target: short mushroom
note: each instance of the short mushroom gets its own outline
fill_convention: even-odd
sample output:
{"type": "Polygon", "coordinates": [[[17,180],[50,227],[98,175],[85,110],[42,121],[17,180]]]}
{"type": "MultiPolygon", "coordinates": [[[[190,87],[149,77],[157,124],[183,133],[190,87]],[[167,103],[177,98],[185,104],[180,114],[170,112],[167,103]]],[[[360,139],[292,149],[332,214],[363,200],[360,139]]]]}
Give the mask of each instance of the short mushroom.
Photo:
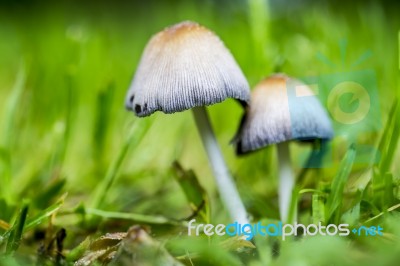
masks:
{"type": "Polygon", "coordinates": [[[248,223],[246,211],[231,177],[213,132],[205,106],[221,102],[228,98],[233,98],[239,101],[245,107],[250,99],[250,92],[248,83],[236,61],[220,39],[213,32],[195,22],[185,21],[167,28],[153,36],[146,46],[137,69],[126,98],[126,108],[133,111],[136,116],[143,117],[148,116],[157,111],[169,114],[186,110],[192,109],[199,132],[216,180],[216,184],[223,203],[233,220],[242,223],[248,223]]]}
{"type": "Polygon", "coordinates": [[[279,168],[279,208],[281,220],[287,223],[295,179],[294,178],[290,160],[289,141],[294,140],[305,142],[312,142],[318,139],[323,140],[330,140],[333,136],[333,131],[329,117],[324,109],[309,87],[297,80],[291,78],[283,74],[274,74],[260,82],[252,92],[250,105],[243,117],[242,121],[234,140],[236,147],[236,152],[238,155],[247,153],[270,145],[277,144],[277,149],[279,168]]]}

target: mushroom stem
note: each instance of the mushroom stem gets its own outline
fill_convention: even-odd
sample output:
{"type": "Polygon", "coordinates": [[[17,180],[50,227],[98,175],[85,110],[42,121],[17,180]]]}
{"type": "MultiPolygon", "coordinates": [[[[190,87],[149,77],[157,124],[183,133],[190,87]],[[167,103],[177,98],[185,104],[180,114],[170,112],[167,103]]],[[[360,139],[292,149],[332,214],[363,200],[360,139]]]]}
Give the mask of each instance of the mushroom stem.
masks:
{"type": "Polygon", "coordinates": [[[224,205],[227,209],[231,218],[239,223],[244,224],[248,223],[247,214],[235,185],[232,180],[231,176],[224,160],[220,149],[217,142],[209,120],[209,118],[205,107],[196,107],[192,109],[195,120],[205,149],[215,177],[217,187],[224,205]]]}
{"type": "Polygon", "coordinates": [[[288,142],[285,142],[277,144],[277,149],[279,165],[279,205],[280,217],[283,222],[288,222],[289,213],[291,204],[292,194],[294,186],[294,180],[295,182],[294,176],[291,165],[289,145],[288,142]]]}

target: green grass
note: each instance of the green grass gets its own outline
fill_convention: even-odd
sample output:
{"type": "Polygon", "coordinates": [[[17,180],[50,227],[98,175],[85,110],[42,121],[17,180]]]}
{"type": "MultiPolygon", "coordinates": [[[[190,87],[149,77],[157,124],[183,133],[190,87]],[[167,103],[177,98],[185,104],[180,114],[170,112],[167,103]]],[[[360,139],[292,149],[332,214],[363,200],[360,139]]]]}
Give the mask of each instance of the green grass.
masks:
{"type": "MultiPolygon", "coordinates": [[[[108,261],[107,252],[118,250],[119,265],[127,262],[127,254],[160,254],[157,259],[150,255],[141,263],[178,262],[189,265],[396,265],[400,252],[400,176],[398,143],[400,134],[400,68],[400,21],[395,10],[378,3],[349,3],[341,7],[326,3],[303,6],[266,6],[265,0],[227,2],[222,6],[213,1],[160,1],[136,6],[124,3],[85,5],[60,3],[28,4],[24,7],[9,3],[0,9],[0,265],[25,265],[39,262],[46,265],[62,264],[71,265],[86,255],[103,254],[98,261],[108,261]],[[292,76],[315,81],[315,77],[359,77],[359,71],[369,70],[376,77],[377,94],[370,101],[379,101],[378,112],[361,126],[335,125],[336,136],[330,144],[322,168],[302,170],[302,166],[311,150],[307,145],[291,144],[296,174],[301,178],[294,195],[299,221],[304,224],[319,223],[348,223],[352,227],[381,225],[384,229],[384,236],[312,237],[292,237],[283,242],[276,238],[256,237],[253,244],[238,239],[211,237],[188,237],[186,225],[189,218],[216,224],[229,222],[219,200],[208,163],[190,112],[167,115],[158,113],[144,119],[136,118],[124,109],[124,98],[144,46],[152,35],[166,26],[187,19],[197,21],[215,31],[234,55],[252,86],[273,71],[283,71],[292,76]],[[142,236],[136,240],[100,238],[108,233],[129,232],[142,236]],[[129,228],[136,223],[145,227],[148,234],[129,228]]],[[[238,159],[229,143],[234,134],[243,110],[232,99],[208,108],[219,143],[253,222],[277,223],[279,215],[277,204],[277,164],[274,149],[270,147],[238,159]]],[[[321,97],[325,106],[328,92],[321,90],[321,97]]],[[[375,80],[369,76],[362,81],[375,80]]]]}

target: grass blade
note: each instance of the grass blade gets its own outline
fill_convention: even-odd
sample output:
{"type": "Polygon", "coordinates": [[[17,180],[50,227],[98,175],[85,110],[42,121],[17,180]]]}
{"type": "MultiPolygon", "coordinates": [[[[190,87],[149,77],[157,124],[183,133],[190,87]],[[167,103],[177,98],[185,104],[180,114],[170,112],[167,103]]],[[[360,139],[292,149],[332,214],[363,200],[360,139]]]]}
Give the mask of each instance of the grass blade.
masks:
{"type": "Polygon", "coordinates": [[[390,117],[388,126],[390,127],[389,133],[382,136],[382,138],[388,138],[387,146],[382,151],[381,149],[382,155],[379,167],[381,175],[382,174],[386,174],[389,170],[389,169],[392,164],[397,146],[399,138],[400,132],[400,111],[399,104],[396,104],[396,107],[394,112],[392,116],[390,117]]]}
{"type": "Polygon", "coordinates": [[[333,181],[331,186],[331,190],[327,200],[326,207],[326,221],[330,221],[332,219],[334,223],[338,223],[340,217],[334,214],[340,213],[339,211],[342,204],[344,187],[347,181],[351,171],[356,155],[356,150],[354,145],[355,144],[351,145],[346,154],[339,167],[338,172],[333,181]]]}
{"type": "Polygon", "coordinates": [[[394,178],[393,179],[393,174],[389,173],[388,173],[384,175],[384,183],[385,187],[384,192],[385,190],[384,197],[385,208],[389,207],[387,205],[391,206],[393,202],[394,204],[395,199],[394,198],[394,186],[393,182],[394,178]]]}
{"type": "Polygon", "coordinates": [[[391,126],[394,122],[395,117],[395,113],[398,108],[398,103],[396,100],[392,105],[388,115],[388,120],[385,127],[382,135],[379,142],[378,147],[378,152],[381,152],[376,154],[376,157],[374,161],[379,161],[381,160],[380,155],[381,157],[381,153],[385,153],[383,152],[386,151],[388,144],[388,142],[391,136],[391,126]]]}
{"type": "Polygon", "coordinates": [[[46,219],[58,211],[64,203],[64,201],[67,195],[67,193],[65,193],[56,203],[43,210],[36,215],[29,219],[28,218],[27,224],[25,228],[25,230],[29,230],[40,224],[46,219]]]}
{"type": "Polygon", "coordinates": [[[209,223],[211,218],[210,215],[211,215],[209,206],[208,201],[207,195],[204,189],[200,184],[194,172],[190,170],[186,170],[182,168],[182,167],[178,162],[174,162],[173,169],[175,173],[175,177],[180,186],[184,193],[194,213],[190,216],[193,217],[199,214],[207,224],[209,223]]]}
{"type": "Polygon", "coordinates": [[[298,217],[298,202],[300,193],[300,188],[297,186],[295,186],[292,192],[292,194],[289,208],[289,212],[287,222],[290,223],[297,221],[298,217]]]}
{"type": "Polygon", "coordinates": [[[115,89],[115,83],[110,83],[106,88],[106,89],[99,92],[97,97],[96,116],[93,134],[93,138],[94,155],[96,159],[101,161],[103,157],[104,147],[107,136],[108,129],[111,121],[110,116],[112,107],[113,97],[115,89]]]}
{"type": "Polygon", "coordinates": [[[73,116],[74,109],[75,93],[74,89],[73,78],[70,74],[66,76],[67,89],[67,93],[65,101],[65,128],[63,132],[63,136],[61,140],[52,163],[55,164],[51,168],[58,166],[62,167],[69,147],[69,143],[70,139],[73,116]]]}
{"type": "MultiPolygon", "coordinates": [[[[256,67],[255,68],[256,72],[260,70],[264,72],[266,68],[267,56],[268,39],[269,31],[269,1],[263,0],[248,0],[249,16],[250,29],[251,29],[252,42],[254,47],[254,54],[258,55],[254,58],[259,58],[255,62],[256,67]]],[[[263,75],[265,74],[260,72],[259,74],[263,75]]]]}
{"type": "Polygon", "coordinates": [[[395,205],[389,208],[383,212],[379,213],[379,214],[371,218],[366,221],[365,222],[365,223],[369,223],[377,219],[385,214],[393,211],[400,208],[400,204],[396,204],[398,205],[395,205]]]}
{"type": "Polygon", "coordinates": [[[5,114],[3,128],[3,134],[1,144],[5,147],[9,147],[14,131],[13,126],[15,119],[16,112],[18,109],[18,104],[20,100],[26,81],[26,77],[25,66],[26,65],[22,64],[19,69],[17,76],[16,81],[13,88],[5,107],[5,114]]]}
{"type": "Polygon", "coordinates": [[[88,208],[84,210],[86,213],[108,219],[117,219],[130,220],[141,223],[152,224],[161,224],[180,225],[184,225],[185,223],[169,219],[165,217],[161,216],[155,216],[140,214],[133,213],[117,212],[104,211],[102,210],[92,208],[88,208]]]}
{"type": "Polygon", "coordinates": [[[320,198],[319,194],[316,193],[312,195],[312,214],[313,224],[317,224],[320,222],[325,223],[325,214],[323,202],[320,199],[320,198]]]}
{"type": "MultiPolygon", "coordinates": [[[[57,202],[44,210],[43,210],[34,216],[26,220],[24,228],[23,227],[24,232],[32,229],[43,222],[46,219],[58,211],[63,204],[66,196],[68,196],[66,192],[57,202]]],[[[14,228],[14,224],[12,227],[1,236],[0,237],[9,239],[13,233],[14,228]]]]}
{"type": "Polygon", "coordinates": [[[385,128],[380,140],[378,148],[380,155],[378,167],[378,171],[374,171],[372,182],[372,193],[373,201],[377,208],[383,210],[394,203],[393,200],[393,180],[389,175],[390,167],[392,166],[399,139],[400,129],[400,105],[398,101],[395,101],[390,110],[385,128]]]}
{"type": "Polygon", "coordinates": [[[27,216],[29,208],[29,204],[25,201],[23,204],[18,217],[10,231],[6,247],[6,254],[8,255],[12,254],[17,250],[20,245],[21,240],[24,229],[27,216]]]}
{"type": "Polygon", "coordinates": [[[14,131],[14,125],[16,113],[18,109],[18,104],[20,100],[26,81],[26,76],[25,65],[22,63],[19,69],[15,83],[7,102],[5,108],[5,115],[3,119],[2,129],[3,127],[2,137],[0,140],[1,155],[0,160],[0,195],[7,199],[9,196],[10,192],[9,185],[10,187],[11,165],[10,148],[12,143],[12,139],[15,134],[14,131]]]}
{"type": "Polygon", "coordinates": [[[136,120],[128,135],[118,155],[112,163],[109,168],[104,179],[100,182],[97,188],[92,201],[91,206],[95,209],[101,208],[104,202],[106,196],[108,192],[115,180],[123,162],[131,146],[135,146],[139,144],[147,132],[150,127],[150,124],[148,120],[136,120]]]}
{"type": "Polygon", "coordinates": [[[43,191],[38,193],[33,198],[33,202],[36,208],[42,209],[46,208],[49,204],[49,202],[52,202],[60,196],[58,195],[62,195],[62,191],[66,183],[66,179],[63,179],[59,178],[61,179],[56,179],[49,182],[49,184],[43,187],[43,191]]]}

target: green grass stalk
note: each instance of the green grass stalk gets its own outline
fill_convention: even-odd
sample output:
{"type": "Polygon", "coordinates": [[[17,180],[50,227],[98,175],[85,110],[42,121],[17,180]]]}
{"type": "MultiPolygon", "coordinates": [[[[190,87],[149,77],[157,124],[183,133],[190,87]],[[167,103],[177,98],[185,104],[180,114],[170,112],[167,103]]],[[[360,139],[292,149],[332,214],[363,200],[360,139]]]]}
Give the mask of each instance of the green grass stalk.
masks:
{"type": "Polygon", "coordinates": [[[0,141],[0,160],[0,195],[4,197],[5,199],[9,199],[11,190],[10,185],[12,163],[11,158],[11,150],[13,139],[15,132],[14,124],[22,93],[25,86],[26,80],[26,74],[25,65],[21,63],[14,86],[9,97],[5,107],[3,122],[2,126],[3,128],[2,137],[0,141]]]}
{"type": "Polygon", "coordinates": [[[117,156],[108,169],[105,178],[101,180],[97,187],[91,205],[94,209],[101,209],[101,208],[108,193],[117,176],[120,169],[125,158],[128,153],[130,147],[138,145],[141,141],[150,127],[150,124],[148,120],[137,120],[130,130],[126,139],[117,156]]]}

